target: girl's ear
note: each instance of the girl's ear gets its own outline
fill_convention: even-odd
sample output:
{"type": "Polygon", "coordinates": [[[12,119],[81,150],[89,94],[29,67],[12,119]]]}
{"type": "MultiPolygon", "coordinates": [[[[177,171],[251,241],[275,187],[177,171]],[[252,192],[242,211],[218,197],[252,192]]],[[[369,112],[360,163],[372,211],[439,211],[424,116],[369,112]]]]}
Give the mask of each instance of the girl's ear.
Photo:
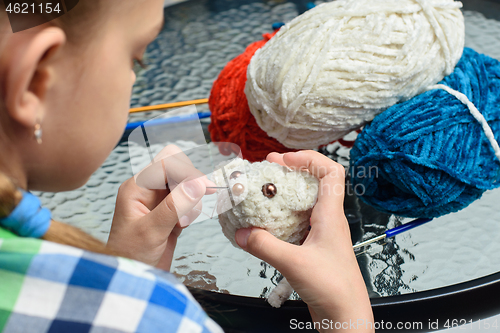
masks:
{"type": "Polygon", "coordinates": [[[6,50],[10,55],[4,69],[6,81],[3,81],[6,106],[9,116],[16,122],[23,126],[30,128],[41,122],[45,112],[44,105],[46,93],[54,80],[53,62],[57,49],[66,42],[66,37],[64,31],[57,27],[38,28],[13,34],[10,39],[6,50]]]}

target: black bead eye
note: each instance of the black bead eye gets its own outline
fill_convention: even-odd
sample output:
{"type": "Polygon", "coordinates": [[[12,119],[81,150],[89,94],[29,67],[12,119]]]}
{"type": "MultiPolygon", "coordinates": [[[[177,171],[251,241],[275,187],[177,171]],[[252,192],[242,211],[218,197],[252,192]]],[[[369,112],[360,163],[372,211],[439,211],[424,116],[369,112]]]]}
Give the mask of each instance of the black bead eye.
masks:
{"type": "Polygon", "coordinates": [[[275,185],[271,183],[267,183],[263,185],[262,190],[263,195],[268,198],[273,198],[277,193],[277,189],[275,185]]]}
{"type": "Polygon", "coordinates": [[[239,178],[242,174],[243,173],[239,171],[235,171],[231,173],[230,178],[231,179],[235,179],[239,178]]]}

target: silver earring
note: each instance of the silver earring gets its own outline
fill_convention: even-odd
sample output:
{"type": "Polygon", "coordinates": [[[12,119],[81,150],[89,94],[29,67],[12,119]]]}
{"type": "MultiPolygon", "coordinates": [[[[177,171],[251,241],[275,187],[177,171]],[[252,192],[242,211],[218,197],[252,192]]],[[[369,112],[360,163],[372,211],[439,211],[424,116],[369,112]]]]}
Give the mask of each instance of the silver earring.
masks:
{"type": "Polygon", "coordinates": [[[36,123],[34,129],[34,136],[38,144],[42,144],[42,129],[40,124],[38,123],[36,123]]]}

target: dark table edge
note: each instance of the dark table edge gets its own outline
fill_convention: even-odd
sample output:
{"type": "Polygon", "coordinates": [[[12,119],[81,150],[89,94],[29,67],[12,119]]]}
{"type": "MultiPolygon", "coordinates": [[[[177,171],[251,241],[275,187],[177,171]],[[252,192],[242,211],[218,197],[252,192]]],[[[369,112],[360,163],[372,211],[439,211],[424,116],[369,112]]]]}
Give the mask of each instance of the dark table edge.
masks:
{"type": "MultiPolygon", "coordinates": [[[[429,332],[434,330],[448,328],[452,325],[481,321],[485,323],[485,319],[500,313],[500,271],[490,275],[469,281],[436,289],[406,294],[371,299],[376,324],[377,332],[429,332]],[[398,325],[406,325],[407,329],[396,329],[398,325]]],[[[195,297],[205,309],[209,315],[224,328],[225,332],[257,332],[261,333],[272,332],[284,332],[297,331],[291,327],[297,327],[298,323],[311,322],[311,318],[306,304],[302,301],[287,301],[280,309],[274,309],[262,298],[247,297],[220,293],[193,288],[189,288],[195,297]]],[[[308,329],[299,332],[316,332],[308,329]]]]}

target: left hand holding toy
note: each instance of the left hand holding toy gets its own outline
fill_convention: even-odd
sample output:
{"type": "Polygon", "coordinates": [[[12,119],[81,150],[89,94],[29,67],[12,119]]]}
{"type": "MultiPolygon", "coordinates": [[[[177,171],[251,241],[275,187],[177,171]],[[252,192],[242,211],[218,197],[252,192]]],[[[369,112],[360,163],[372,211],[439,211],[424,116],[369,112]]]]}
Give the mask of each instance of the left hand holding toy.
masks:
{"type": "MultiPolygon", "coordinates": [[[[297,153],[273,154],[268,155],[268,160],[296,169],[307,170],[320,180],[318,199],[311,216],[311,230],[303,244],[299,246],[287,243],[278,239],[265,230],[257,228],[237,230],[236,241],[244,250],[269,263],[283,274],[293,288],[308,305],[313,321],[318,322],[325,320],[329,323],[362,323],[361,327],[356,327],[352,332],[373,332],[373,316],[367,291],[353,251],[348,223],[343,211],[343,204],[345,184],[345,170],[341,165],[314,151],[302,151],[297,153]]],[[[320,332],[333,332],[334,328],[322,330],[320,332]]],[[[349,326],[343,332],[351,331],[349,326]]]]}

